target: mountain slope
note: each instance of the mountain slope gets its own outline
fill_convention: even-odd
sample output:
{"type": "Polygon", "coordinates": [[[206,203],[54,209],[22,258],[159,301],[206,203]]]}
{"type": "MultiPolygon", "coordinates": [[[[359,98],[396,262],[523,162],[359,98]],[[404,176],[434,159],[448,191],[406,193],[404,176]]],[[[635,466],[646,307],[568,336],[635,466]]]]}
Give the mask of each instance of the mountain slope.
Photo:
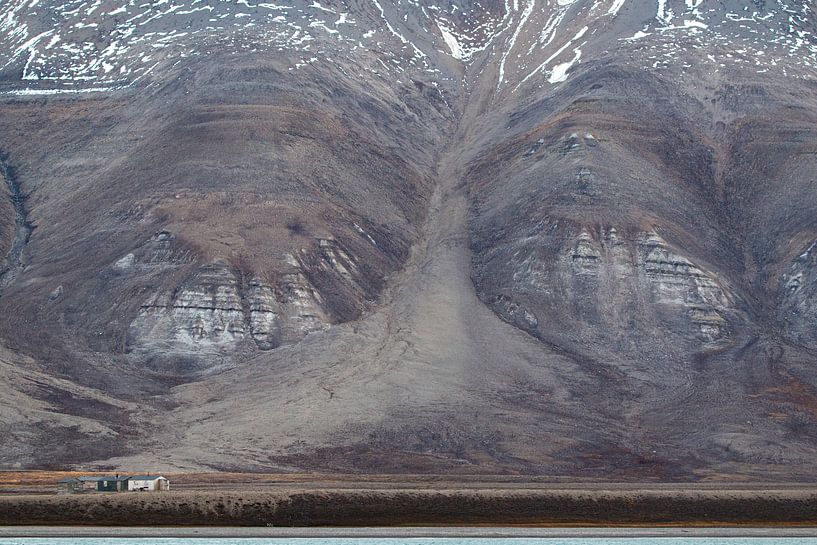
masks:
{"type": "Polygon", "coordinates": [[[817,42],[810,3],[677,1],[377,2],[266,3],[217,1],[25,0],[0,6],[0,139],[9,189],[22,197],[21,218],[6,204],[5,249],[26,242],[0,280],[6,387],[3,404],[39,409],[28,418],[4,416],[0,425],[14,443],[39,449],[0,448],[2,464],[32,466],[90,463],[126,467],[484,473],[517,472],[605,479],[810,478],[817,444],[813,319],[814,163],[817,42]],[[60,388],[31,388],[32,381],[59,382],[60,388]]]}

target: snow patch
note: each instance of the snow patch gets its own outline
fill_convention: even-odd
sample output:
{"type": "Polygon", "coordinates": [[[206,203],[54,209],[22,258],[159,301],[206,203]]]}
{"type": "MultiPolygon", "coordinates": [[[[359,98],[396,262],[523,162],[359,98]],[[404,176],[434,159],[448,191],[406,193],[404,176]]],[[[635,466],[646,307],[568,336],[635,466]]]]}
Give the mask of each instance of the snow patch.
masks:
{"type": "Polygon", "coordinates": [[[531,14],[535,6],[535,0],[529,0],[527,6],[522,14],[519,22],[501,59],[499,70],[499,76],[497,88],[505,81],[504,73],[505,69],[505,64],[508,56],[512,50],[521,31],[531,14]]]}
{"type": "Polygon", "coordinates": [[[548,82],[552,84],[566,81],[568,76],[568,71],[581,57],[581,50],[577,47],[574,51],[574,58],[564,63],[557,65],[552,69],[551,74],[548,79],[548,82]]]}
{"type": "Polygon", "coordinates": [[[614,1],[610,7],[607,12],[607,14],[614,17],[616,16],[623,5],[625,1],[626,0],[614,0],[614,1]]]}
{"type": "Polygon", "coordinates": [[[459,60],[463,60],[467,57],[463,53],[462,48],[454,35],[438,21],[437,25],[442,35],[444,41],[448,47],[452,56],[453,57],[459,60]]]}

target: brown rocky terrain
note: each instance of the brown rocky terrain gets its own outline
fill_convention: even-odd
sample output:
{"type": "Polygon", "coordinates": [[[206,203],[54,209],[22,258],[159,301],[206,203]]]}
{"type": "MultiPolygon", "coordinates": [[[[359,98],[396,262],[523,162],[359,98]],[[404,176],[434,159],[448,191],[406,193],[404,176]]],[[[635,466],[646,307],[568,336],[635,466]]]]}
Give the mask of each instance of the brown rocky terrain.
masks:
{"type": "Polygon", "coordinates": [[[500,524],[505,525],[683,524],[690,526],[760,524],[813,525],[817,517],[814,492],[798,491],[769,492],[761,498],[755,492],[666,490],[662,491],[564,490],[517,491],[509,490],[348,490],[322,489],[305,491],[285,490],[273,492],[169,492],[158,494],[130,494],[43,496],[0,496],[0,524],[28,525],[193,526],[319,526],[458,525],[500,524]]]}
{"type": "Polygon", "coordinates": [[[5,183],[0,204],[0,249],[8,256],[0,277],[0,465],[9,468],[85,468],[476,475],[513,474],[596,480],[814,480],[817,449],[817,377],[815,373],[815,138],[817,123],[815,15],[809,3],[654,0],[475,2],[216,2],[197,0],[141,5],[125,0],[57,2],[14,0],[0,6],[0,147],[5,183]]]}
{"type": "Polygon", "coordinates": [[[173,491],[157,493],[101,493],[54,495],[57,480],[79,472],[0,472],[0,525],[99,526],[253,526],[257,527],[326,526],[399,526],[476,525],[542,527],[570,525],[593,526],[597,525],[712,527],[808,526],[817,520],[813,487],[806,485],[763,483],[698,483],[694,484],[553,482],[548,478],[532,476],[478,476],[406,475],[194,473],[169,474],[173,491]]]}

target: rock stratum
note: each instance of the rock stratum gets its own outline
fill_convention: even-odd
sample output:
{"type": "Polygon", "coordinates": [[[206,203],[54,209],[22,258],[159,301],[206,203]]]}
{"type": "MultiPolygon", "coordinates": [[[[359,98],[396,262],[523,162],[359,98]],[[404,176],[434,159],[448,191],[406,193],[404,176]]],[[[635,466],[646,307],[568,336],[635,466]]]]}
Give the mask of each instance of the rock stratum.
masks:
{"type": "Polygon", "coordinates": [[[594,480],[810,480],[817,477],[817,118],[817,15],[811,2],[775,0],[479,0],[339,0],[268,2],[245,0],[9,0],[0,4],[0,249],[6,257],[0,273],[0,465],[8,468],[85,467],[209,470],[549,475],[594,480]]]}

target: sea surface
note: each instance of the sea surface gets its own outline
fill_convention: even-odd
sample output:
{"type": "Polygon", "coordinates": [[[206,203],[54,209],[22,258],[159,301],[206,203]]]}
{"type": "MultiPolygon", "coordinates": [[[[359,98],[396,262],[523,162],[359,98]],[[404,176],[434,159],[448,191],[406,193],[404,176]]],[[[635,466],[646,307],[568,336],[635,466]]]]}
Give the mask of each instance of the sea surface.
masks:
{"type": "Polygon", "coordinates": [[[0,538],[0,545],[253,545],[711,545],[817,545],[817,538],[699,538],[645,537],[641,538],[609,537],[607,538],[0,538]]]}

